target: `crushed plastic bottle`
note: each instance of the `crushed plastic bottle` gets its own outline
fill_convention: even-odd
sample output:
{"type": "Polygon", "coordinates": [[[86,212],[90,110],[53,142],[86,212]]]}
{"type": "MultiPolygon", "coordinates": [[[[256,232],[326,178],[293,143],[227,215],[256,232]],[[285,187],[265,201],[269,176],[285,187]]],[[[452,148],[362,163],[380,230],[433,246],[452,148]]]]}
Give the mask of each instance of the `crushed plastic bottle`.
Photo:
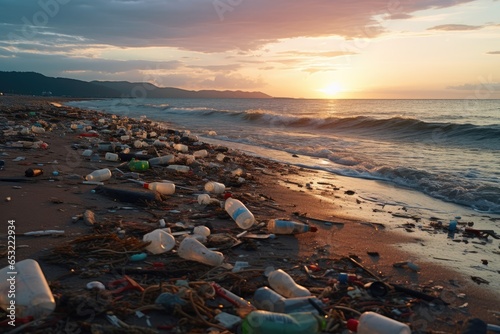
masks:
{"type": "Polygon", "coordinates": [[[32,259],[26,259],[15,263],[15,270],[16,274],[12,276],[12,269],[8,266],[0,270],[0,307],[7,311],[8,314],[13,314],[14,318],[22,318],[31,316],[36,319],[46,316],[52,313],[56,306],[55,300],[44,275],[38,263],[32,259]],[[8,296],[12,285],[15,285],[15,304],[12,304],[12,300],[8,296]]]}
{"type": "Polygon", "coordinates": [[[174,248],[175,244],[176,244],[175,239],[172,235],[161,229],[157,229],[148,233],[143,236],[143,241],[147,242],[147,240],[151,242],[145,249],[153,254],[159,254],[167,252],[174,248]]]}
{"type": "Polygon", "coordinates": [[[320,307],[324,306],[322,302],[317,298],[313,296],[298,297],[292,298],[286,298],[267,287],[261,287],[255,291],[252,301],[253,303],[258,309],[263,310],[280,313],[309,312],[319,314],[318,310],[311,304],[314,303],[320,307]]]}

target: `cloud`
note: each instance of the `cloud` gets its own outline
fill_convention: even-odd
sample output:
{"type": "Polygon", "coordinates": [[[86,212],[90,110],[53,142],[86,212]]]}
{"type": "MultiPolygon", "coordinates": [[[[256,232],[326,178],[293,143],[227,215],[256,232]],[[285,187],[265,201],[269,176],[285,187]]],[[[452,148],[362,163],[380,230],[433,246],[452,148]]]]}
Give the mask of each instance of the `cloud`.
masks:
{"type": "Polygon", "coordinates": [[[187,66],[188,68],[205,70],[211,72],[232,72],[238,70],[242,66],[238,64],[226,64],[224,65],[195,65],[187,66]]]}
{"type": "Polygon", "coordinates": [[[313,37],[337,35],[347,38],[365,37],[374,37],[385,31],[373,17],[376,13],[390,17],[408,17],[414,12],[425,9],[455,6],[473,0],[438,0],[389,2],[376,0],[334,2],[330,0],[298,1],[280,0],[269,1],[265,0],[240,1],[232,0],[150,0],[146,1],[61,0],[22,1],[0,0],[1,11],[0,16],[0,34],[11,41],[18,39],[31,40],[42,40],[48,38],[43,32],[72,36],[94,44],[102,44],[127,47],[167,46],[204,52],[217,52],[236,49],[246,50],[257,49],[269,42],[287,38],[306,36],[313,37]]]}
{"type": "Polygon", "coordinates": [[[337,70],[336,68],[330,67],[310,67],[308,68],[302,69],[302,71],[307,72],[311,74],[312,74],[320,72],[328,72],[337,70]]]}
{"type": "Polygon", "coordinates": [[[486,52],[486,54],[489,54],[496,55],[500,54],[500,51],[488,51],[490,52],[486,52]]]}
{"type": "Polygon", "coordinates": [[[208,79],[201,82],[197,85],[199,88],[222,89],[251,89],[260,88],[264,86],[265,84],[260,78],[255,80],[238,74],[231,74],[227,75],[221,74],[216,76],[212,79],[208,79]]]}
{"type": "Polygon", "coordinates": [[[303,56],[308,58],[315,57],[325,57],[330,58],[348,55],[353,55],[358,53],[353,52],[339,51],[321,51],[317,52],[303,51],[284,51],[279,53],[280,54],[293,56],[294,55],[299,56],[303,56]]]}
{"type": "Polygon", "coordinates": [[[178,60],[168,61],[128,60],[121,60],[100,59],[81,57],[61,57],[56,54],[50,55],[46,54],[28,53],[19,53],[14,56],[3,60],[0,66],[0,70],[5,70],[16,69],[26,71],[34,70],[34,66],[39,69],[43,69],[43,74],[54,76],[61,75],[61,69],[67,72],[76,72],[87,71],[112,74],[144,70],[172,70],[180,67],[184,64],[178,60]]]}
{"type": "Polygon", "coordinates": [[[446,24],[442,25],[438,25],[427,29],[428,30],[433,30],[452,31],[463,31],[478,30],[483,28],[486,26],[477,26],[461,24],[446,24]]]}

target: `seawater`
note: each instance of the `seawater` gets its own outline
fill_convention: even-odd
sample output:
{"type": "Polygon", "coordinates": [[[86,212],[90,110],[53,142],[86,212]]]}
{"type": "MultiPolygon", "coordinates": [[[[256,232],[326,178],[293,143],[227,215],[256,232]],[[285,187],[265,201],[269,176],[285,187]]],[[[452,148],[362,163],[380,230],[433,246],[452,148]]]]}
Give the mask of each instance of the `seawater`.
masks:
{"type": "Polygon", "coordinates": [[[71,106],[103,111],[129,117],[145,116],[152,121],[164,122],[176,129],[187,129],[207,140],[216,139],[233,146],[239,144],[247,150],[262,156],[305,167],[329,172],[337,175],[381,181],[420,192],[434,198],[468,207],[476,212],[500,214],[500,100],[475,99],[453,100],[339,100],[297,99],[118,99],[80,101],[70,102],[71,106]],[[208,136],[208,131],[215,131],[217,136],[208,136]],[[276,154],[275,150],[286,154],[276,154]],[[291,158],[295,154],[300,158],[291,158]]]}

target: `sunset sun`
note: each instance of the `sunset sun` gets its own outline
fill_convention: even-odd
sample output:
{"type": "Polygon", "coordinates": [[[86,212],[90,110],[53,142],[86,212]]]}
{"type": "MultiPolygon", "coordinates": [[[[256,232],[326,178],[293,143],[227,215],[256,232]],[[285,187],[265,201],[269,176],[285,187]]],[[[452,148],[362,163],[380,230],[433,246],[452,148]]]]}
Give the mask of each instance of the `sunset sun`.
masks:
{"type": "Polygon", "coordinates": [[[340,84],[338,83],[332,83],[327,86],[319,90],[322,93],[327,97],[334,97],[336,96],[343,91],[343,90],[340,84]]]}

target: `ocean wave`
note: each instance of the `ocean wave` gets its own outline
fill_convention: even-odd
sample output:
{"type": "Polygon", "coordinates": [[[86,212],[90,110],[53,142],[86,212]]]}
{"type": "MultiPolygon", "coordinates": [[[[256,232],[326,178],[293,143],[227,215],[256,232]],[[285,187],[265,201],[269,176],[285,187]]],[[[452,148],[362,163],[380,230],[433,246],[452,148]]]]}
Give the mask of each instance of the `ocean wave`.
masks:
{"type": "Polygon", "coordinates": [[[498,149],[500,145],[500,125],[480,125],[452,123],[426,122],[418,119],[398,117],[379,119],[367,116],[314,118],[310,117],[301,117],[290,115],[278,115],[273,113],[249,112],[243,115],[244,120],[262,123],[272,127],[284,128],[288,127],[297,128],[306,128],[310,130],[315,130],[362,136],[406,140],[414,140],[430,142],[434,145],[478,145],[482,148],[498,149]]]}
{"type": "Polygon", "coordinates": [[[421,192],[437,199],[471,208],[476,211],[485,213],[500,214],[500,186],[493,184],[489,184],[486,182],[468,182],[451,174],[445,173],[433,173],[413,168],[403,167],[395,167],[385,166],[369,169],[359,165],[354,168],[338,166],[340,167],[311,166],[299,165],[303,167],[311,168],[325,171],[344,176],[389,182],[393,184],[421,192]]]}

